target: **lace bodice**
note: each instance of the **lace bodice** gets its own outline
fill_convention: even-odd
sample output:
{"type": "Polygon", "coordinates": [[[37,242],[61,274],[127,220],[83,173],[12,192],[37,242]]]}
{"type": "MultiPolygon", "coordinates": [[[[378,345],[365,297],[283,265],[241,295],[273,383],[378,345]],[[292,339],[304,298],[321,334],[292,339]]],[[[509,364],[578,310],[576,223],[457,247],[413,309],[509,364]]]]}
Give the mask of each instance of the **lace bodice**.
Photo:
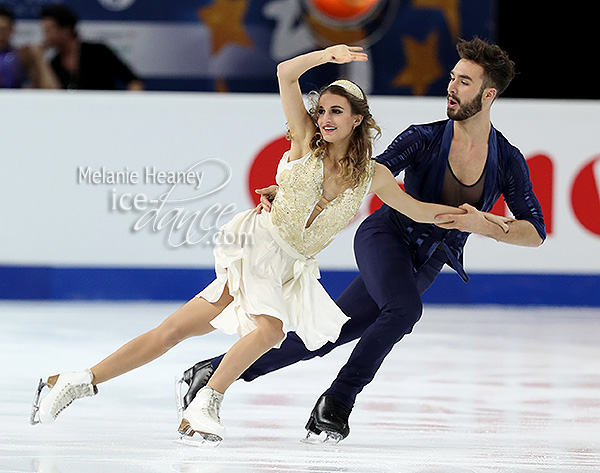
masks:
{"type": "Polygon", "coordinates": [[[307,229],[306,224],[322,195],[323,175],[323,166],[322,159],[310,153],[296,161],[288,162],[288,151],[283,156],[277,172],[276,180],[279,188],[271,209],[271,220],[281,237],[305,257],[312,257],[329,245],[336,235],[343,230],[358,211],[365,196],[369,189],[374,172],[374,160],[369,163],[366,176],[356,187],[347,189],[326,205],[323,211],[316,217],[307,229]]]}

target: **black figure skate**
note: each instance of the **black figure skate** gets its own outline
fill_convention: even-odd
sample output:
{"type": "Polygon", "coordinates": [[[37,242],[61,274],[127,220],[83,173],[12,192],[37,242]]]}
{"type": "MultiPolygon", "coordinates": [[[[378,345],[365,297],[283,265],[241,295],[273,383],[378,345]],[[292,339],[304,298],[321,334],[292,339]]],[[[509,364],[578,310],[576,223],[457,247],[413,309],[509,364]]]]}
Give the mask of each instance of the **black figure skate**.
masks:
{"type": "Polygon", "coordinates": [[[306,425],[307,435],[303,441],[309,443],[317,443],[319,442],[336,444],[347,437],[350,431],[348,420],[351,410],[331,395],[322,395],[318,400],[314,408],[306,425]],[[316,436],[316,439],[311,438],[311,435],[316,436]],[[324,439],[320,434],[325,433],[324,439]]]}
{"type": "Polygon", "coordinates": [[[210,359],[198,362],[198,363],[184,372],[182,378],[176,381],[176,396],[178,420],[180,423],[183,418],[183,413],[193,400],[200,389],[206,386],[214,372],[210,359]],[[184,382],[188,387],[187,393],[184,394],[184,382]]]}

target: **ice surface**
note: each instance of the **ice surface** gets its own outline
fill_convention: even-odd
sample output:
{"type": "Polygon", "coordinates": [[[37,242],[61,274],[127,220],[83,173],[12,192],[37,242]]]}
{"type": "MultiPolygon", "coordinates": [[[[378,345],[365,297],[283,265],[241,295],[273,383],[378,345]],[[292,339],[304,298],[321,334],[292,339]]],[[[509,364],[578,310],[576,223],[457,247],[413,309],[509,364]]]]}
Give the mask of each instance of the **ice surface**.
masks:
{"type": "Polygon", "coordinates": [[[308,445],[298,441],[305,436],[304,426],[315,401],[328,386],[353,347],[341,347],[324,358],[301,363],[248,383],[236,381],[226,395],[221,416],[229,436],[217,447],[191,447],[177,444],[174,378],[193,363],[226,350],[236,339],[219,333],[186,341],[157,361],[100,386],[98,396],[77,401],[48,426],[28,424],[31,403],[39,378],[65,371],[86,369],[133,337],[159,324],[178,304],[34,303],[2,302],[0,306],[0,472],[163,472],[234,473],[391,472],[395,473],[588,472],[600,471],[600,309],[428,307],[414,332],[396,346],[373,381],[359,397],[350,419],[351,435],[337,446],[308,445]]]}

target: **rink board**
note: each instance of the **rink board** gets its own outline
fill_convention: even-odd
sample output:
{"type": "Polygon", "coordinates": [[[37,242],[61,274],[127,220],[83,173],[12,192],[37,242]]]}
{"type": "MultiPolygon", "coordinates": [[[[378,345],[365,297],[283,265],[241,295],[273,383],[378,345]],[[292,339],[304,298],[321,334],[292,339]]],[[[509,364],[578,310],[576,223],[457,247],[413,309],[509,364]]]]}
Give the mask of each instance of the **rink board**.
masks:
{"type": "MultiPolygon", "coordinates": [[[[116,93],[0,92],[0,101],[8,112],[0,117],[0,126],[6,136],[0,168],[0,185],[6,204],[2,210],[3,231],[0,252],[0,298],[13,299],[142,299],[177,300],[189,298],[213,278],[213,240],[218,228],[234,213],[254,206],[253,189],[274,183],[274,169],[285,145],[285,122],[277,95],[167,93],[123,94],[116,93]]],[[[446,269],[425,296],[425,300],[440,303],[492,303],[571,305],[599,305],[600,283],[600,148],[596,137],[600,121],[600,104],[595,102],[539,101],[501,99],[493,107],[492,122],[528,159],[536,194],[540,197],[548,228],[548,238],[540,248],[524,248],[503,244],[475,235],[470,238],[465,251],[465,266],[472,280],[466,285],[452,272],[446,269]]],[[[384,132],[376,147],[377,154],[411,123],[426,123],[444,118],[444,98],[373,97],[372,110],[384,132]]],[[[357,273],[352,250],[353,235],[361,221],[374,209],[374,201],[368,198],[355,219],[319,257],[324,286],[335,297],[357,273]]],[[[506,212],[501,203],[494,211],[506,212]]]]}
{"type": "MultiPolygon", "coordinates": [[[[214,279],[214,270],[181,269],[85,268],[0,267],[0,274],[3,284],[0,288],[0,299],[43,300],[134,300],[185,301],[192,297],[214,279]]],[[[434,304],[466,304],[562,306],[583,306],[600,307],[600,277],[593,275],[545,274],[493,274],[477,273],[471,275],[471,279],[467,285],[455,274],[443,271],[423,296],[423,302],[434,304]]],[[[358,271],[321,271],[321,282],[331,296],[336,299],[357,275],[358,271]]]]}

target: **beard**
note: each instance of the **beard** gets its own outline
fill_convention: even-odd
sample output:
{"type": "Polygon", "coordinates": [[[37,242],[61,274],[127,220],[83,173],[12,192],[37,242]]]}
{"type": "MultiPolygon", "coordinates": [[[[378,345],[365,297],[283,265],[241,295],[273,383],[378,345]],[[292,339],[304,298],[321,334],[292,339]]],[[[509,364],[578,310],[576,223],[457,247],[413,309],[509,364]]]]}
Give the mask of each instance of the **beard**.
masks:
{"type": "Polygon", "coordinates": [[[461,107],[457,110],[451,109],[447,109],[447,117],[455,121],[462,121],[467,119],[473,116],[482,110],[482,101],[484,89],[482,86],[478,95],[474,99],[469,102],[461,104],[457,97],[452,97],[461,107]]]}

